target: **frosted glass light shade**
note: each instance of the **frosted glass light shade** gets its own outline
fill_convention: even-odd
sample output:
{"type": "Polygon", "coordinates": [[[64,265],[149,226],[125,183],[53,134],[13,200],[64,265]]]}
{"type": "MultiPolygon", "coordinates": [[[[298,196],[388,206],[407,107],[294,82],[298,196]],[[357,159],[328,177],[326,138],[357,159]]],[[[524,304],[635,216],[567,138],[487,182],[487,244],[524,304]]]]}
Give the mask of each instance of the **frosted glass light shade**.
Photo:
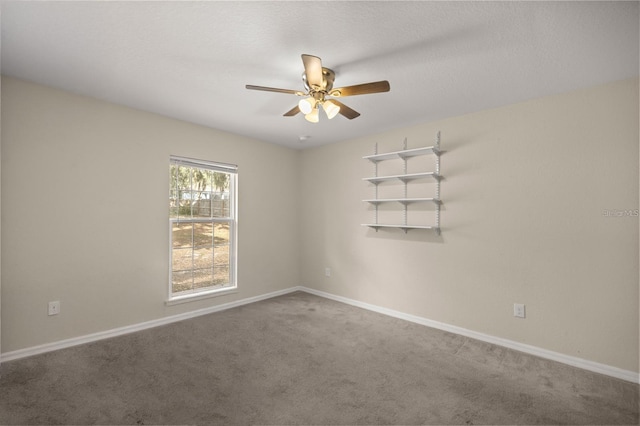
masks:
{"type": "Polygon", "coordinates": [[[328,100],[323,103],[323,108],[329,119],[331,119],[335,117],[339,112],[341,108],[330,100],[328,100]]]}
{"type": "Polygon", "coordinates": [[[310,98],[301,99],[299,102],[298,106],[301,112],[306,115],[307,114],[311,113],[315,106],[316,100],[312,97],[308,97],[310,98]]]}
{"type": "Polygon", "coordinates": [[[319,121],[319,109],[317,108],[313,108],[311,112],[305,115],[305,119],[310,122],[314,123],[318,123],[319,121]]]}

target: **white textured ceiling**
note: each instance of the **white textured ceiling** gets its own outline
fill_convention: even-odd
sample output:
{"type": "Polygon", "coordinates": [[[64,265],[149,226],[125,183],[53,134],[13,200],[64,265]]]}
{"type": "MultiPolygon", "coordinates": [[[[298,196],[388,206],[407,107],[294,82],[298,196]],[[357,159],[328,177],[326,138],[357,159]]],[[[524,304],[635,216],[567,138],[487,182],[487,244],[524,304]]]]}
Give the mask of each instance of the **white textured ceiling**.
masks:
{"type": "Polygon", "coordinates": [[[639,75],[639,2],[289,2],[275,1],[247,2],[25,2],[1,1],[1,67],[3,74],[271,142],[297,148],[336,142],[395,128],[519,102],[639,75]],[[282,117],[299,99],[293,95],[245,90],[245,84],[303,90],[301,53],[322,57],[323,65],[336,71],[336,87],[387,79],[391,84],[391,92],[342,98],[343,102],[363,115],[351,121],[341,116],[329,121],[323,115],[319,124],[308,123],[302,116],[282,117]],[[302,143],[299,136],[311,137],[302,143]]]}

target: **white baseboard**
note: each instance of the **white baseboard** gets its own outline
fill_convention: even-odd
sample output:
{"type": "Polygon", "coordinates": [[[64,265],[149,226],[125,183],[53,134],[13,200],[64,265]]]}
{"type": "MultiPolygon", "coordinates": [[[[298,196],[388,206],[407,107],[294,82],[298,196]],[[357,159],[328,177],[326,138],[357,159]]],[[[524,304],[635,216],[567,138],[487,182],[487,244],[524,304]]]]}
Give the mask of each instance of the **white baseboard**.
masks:
{"type": "Polygon", "coordinates": [[[617,378],[634,383],[640,383],[640,374],[635,372],[571,356],[514,341],[493,336],[440,322],[374,305],[306,287],[300,287],[299,290],[312,294],[347,304],[386,315],[471,338],[522,352],[594,372],[617,378]]]}
{"type": "Polygon", "coordinates": [[[587,370],[635,383],[640,383],[640,374],[635,372],[551,351],[537,347],[477,332],[463,328],[355,300],[302,286],[297,286],[286,289],[189,312],[110,330],[9,352],[2,354],[0,360],[4,362],[70,347],[127,334],[196,317],[268,299],[297,291],[301,291],[375,312],[482,341],[494,344],[587,370]]]}
{"type": "Polygon", "coordinates": [[[91,334],[36,346],[5,353],[1,355],[0,361],[4,362],[70,347],[140,331],[147,329],[172,323],[244,305],[271,298],[301,290],[298,286],[290,288],[240,300],[184,313],[170,316],[158,319],[91,334]]]}

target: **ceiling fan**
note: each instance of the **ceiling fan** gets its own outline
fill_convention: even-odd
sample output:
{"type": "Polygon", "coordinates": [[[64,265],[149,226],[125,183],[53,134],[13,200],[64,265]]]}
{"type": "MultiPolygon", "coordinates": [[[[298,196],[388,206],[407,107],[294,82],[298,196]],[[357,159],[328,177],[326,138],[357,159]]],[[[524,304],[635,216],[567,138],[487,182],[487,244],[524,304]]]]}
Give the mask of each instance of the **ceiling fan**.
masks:
{"type": "Polygon", "coordinates": [[[349,96],[387,92],[391,89],[387,80],[337,88],[333,88],[335,74],[333,70],[323,67],[320,58],[312,55],[301,54],[305,70],[302,75],[305,91],[300,91],[251,85],[245,85],[246,89],[292,94],[303,97],[295,107],[282,115],[289,117],[302,112],[308,121],[315,123],[319,122],[319,111],[321,106],[330,120],[339,113],[350,120],[359,117],[359,113],[335,99],[328,99],[327,97],[335,98],[349,96]]]}

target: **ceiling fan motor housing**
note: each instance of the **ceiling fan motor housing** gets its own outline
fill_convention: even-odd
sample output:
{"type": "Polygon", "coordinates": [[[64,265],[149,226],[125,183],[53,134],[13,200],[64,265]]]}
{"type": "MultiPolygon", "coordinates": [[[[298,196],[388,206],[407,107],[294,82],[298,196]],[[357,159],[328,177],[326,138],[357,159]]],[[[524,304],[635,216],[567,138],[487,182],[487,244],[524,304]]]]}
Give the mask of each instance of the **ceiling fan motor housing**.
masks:
{"type": "Polygon", "coordinates": [[[322,67],[322,86],[318,88],[310,87],[307,80],[306,72],[303,72],[302,77],[305,89],[309,92],[310,95],[315,92],[324,92],[325,94],[331,91],[333,87],[333,84],[335,79],[335,75],[334,71],[328,68],[322,67]]]}

